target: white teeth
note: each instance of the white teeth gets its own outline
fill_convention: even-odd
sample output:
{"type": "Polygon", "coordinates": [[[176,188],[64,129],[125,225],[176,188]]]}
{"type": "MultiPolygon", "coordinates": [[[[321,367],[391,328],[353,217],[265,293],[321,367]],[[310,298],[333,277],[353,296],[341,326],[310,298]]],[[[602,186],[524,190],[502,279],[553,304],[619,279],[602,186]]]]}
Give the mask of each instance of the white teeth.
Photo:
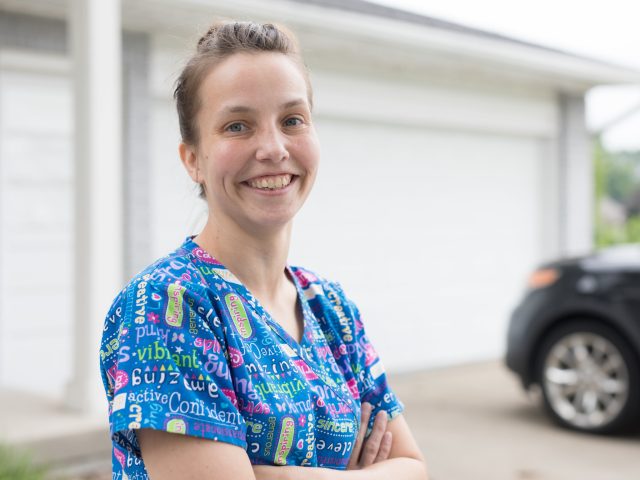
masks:
{"type": "Polygon", "coordinates": [[[265,189],[278,189],[286,187],[290,183],[292,179],[292,175],[288,174],[283,175],[270,176],[248,181],[248,182],[251,187],[265,189]]]}

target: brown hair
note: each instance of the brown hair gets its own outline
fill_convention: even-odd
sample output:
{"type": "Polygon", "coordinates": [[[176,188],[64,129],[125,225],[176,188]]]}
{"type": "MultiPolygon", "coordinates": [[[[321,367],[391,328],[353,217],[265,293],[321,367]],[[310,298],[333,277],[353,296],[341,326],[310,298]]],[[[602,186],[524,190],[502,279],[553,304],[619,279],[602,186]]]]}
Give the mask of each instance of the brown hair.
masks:
{"type": "MultiPolygon", "coordinates": [[[[283,27],[268,23],[264,24],[251,22],[224,21],[216,23],[199,39],[196,52],[188,61],[177,80],[174,92],[182,141],[187,144],[197,146],[199,142],[198,128],[196,120],[201,104],[199,93],[200,86],[207,74],[224,59],[236,53],[245,52],[253,53],[266,52],[278,52],[288,56],[298,64],[306,82],[310,108],[312,104],[312,91],[307,69],[302,59],[298,43],[294,34],[283,27]]],[[[204,191],[200,185],[200,196],[204,198],[204,191]]]]}

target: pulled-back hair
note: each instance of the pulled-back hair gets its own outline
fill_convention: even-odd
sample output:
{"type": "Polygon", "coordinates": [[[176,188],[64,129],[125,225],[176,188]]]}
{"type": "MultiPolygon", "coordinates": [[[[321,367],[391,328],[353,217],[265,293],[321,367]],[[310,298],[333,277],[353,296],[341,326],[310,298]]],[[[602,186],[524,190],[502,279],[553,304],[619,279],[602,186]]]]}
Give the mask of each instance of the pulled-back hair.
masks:
{"type": "Polygon", "coordinates": [[[251,22],[223,21],[216,23],[199,39],[196,52],[188,61],[177,81],[174,92],[182,141],[187,144],[197,146],[199,142],[198,128],[196,118],[201,105],[199,90],[206,75],[223,60],[236,53],[278,52],[288,56],[298,64],[305,79],[310,107],[312,103],[312,92],[307,71],[301,57],[298,43],[293,33],[282,27],[269,23],[263,24],[251,22]]]}

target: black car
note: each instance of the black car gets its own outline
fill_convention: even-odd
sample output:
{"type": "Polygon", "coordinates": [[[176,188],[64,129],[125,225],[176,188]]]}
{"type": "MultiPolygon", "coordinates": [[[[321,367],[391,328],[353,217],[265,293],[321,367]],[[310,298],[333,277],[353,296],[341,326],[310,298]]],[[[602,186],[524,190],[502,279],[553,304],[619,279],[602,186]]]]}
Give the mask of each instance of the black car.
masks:
{"type": "Polygon", "coordinates": [[[508,332],[506,365],[519,376],[526,390],[537,384],[541,392],[545,408],[557,423],[575,430],[597,433],[611,433],[637,429],[640,425],[640,245],[624,245],[603,250],[592,255],[547,263],[539,267],[530,277],[526,294],[511,316],[508,332]]]}

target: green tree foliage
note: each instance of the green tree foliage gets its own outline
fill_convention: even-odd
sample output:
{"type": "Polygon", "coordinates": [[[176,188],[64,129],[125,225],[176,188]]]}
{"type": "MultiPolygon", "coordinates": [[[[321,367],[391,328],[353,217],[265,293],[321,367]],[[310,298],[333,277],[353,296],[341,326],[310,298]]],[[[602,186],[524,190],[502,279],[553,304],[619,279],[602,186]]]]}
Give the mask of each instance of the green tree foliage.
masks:
{"type": "Polygon", "coordinates": [[[610,155],[608,159],[606,183],[606,192],[610,197],[620,203],[625,204],[633,191],[637,183],[634,172],[634,164],[628,159],[619,155],[610,155]]]}
{"type": "Polygon", "coordinates": [[[626,152],[611,152],[606,150],[599,139],[596,139],[593,150],[594,154],[595,192],[595,244],[599,248],[622,243],[640,242],[640,188],[640,151],[626,152]],[[623,225],[615,225],[607,222],[607,218],[603,218],[601,210],[602,202],[607,198],[612,200],[624,207],[626,219],[623,225]]]}
{"type": "Polygon", "coordinates": [[[626,225],[626,233],[628,241],[635,242],[640,242],[640,215],[635,215],[628,218],[626,225]]]}

